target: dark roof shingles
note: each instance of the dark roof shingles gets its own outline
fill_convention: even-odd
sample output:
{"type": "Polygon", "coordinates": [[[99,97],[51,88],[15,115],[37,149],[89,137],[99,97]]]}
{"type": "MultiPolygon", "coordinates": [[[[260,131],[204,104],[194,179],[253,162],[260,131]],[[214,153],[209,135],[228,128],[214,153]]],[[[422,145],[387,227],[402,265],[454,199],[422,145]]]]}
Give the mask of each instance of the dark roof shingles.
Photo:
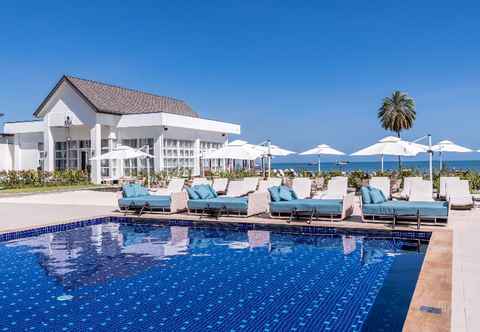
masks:
{"type": "Polygon", "coordinates": [[[185,102],[169,97],[161,96],[107,84],[89,80],[82,79],[70,76],[64,77],[80,91],[99,112],[122,115],[131,114],[154,113],[158,113],[162,112],[192,117],[200,117],[185,102]]]}

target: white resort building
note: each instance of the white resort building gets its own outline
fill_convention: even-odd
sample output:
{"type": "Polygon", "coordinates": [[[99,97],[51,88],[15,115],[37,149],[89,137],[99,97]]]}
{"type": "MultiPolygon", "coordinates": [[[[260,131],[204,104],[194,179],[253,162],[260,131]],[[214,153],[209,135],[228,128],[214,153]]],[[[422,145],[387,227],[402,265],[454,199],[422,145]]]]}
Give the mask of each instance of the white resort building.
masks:
{"type": "MultiPolygon", "coordinates": [[[[33,114],[36,120],[4,123],[4,133],[0,135],[0,170],[17,170],[40,169],[50,171],[70,168],[90,171],[92,182],[96,183],[117,178],[120,172],[117,162],[90,159],[113,149],[119,144],[137,148],[143,148],[156,157],[150,162],[151,169],[157,171],[189,168],[195,176],[200,173],[201,151],[223,147],[231,134],[240,134],[240,125],[200,118],[185,102],[169,97],[161,96],[70,76],[63,76],[33,114]]],[[[144,160],[125,160],[122,167],[124,175],[135,175],[145,169],[147,164],[144,160]]]]}

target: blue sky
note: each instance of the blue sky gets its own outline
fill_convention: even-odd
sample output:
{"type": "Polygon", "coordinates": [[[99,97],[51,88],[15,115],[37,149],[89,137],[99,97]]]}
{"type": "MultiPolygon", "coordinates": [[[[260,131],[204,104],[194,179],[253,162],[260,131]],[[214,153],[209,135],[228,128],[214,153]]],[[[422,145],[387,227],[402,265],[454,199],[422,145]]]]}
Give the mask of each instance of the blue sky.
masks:
{"type": "MultiPolygon", "coordinates": [[[[37,106],[64,73],[184,99],[203,117],[241,123],[242,137],[256,144],[270,137],[274,143],[299,152],[323,142],[350,153],[388,134],[380,128],[376,114],[382,98],[397,89],[408,92],[416,101],[418,116],[414,128],[402,135],[412,139],[430,132],[436,141],[447,138],[473,148],[480,148],[478,129],[480,121],[480,35],[480,6],[474,2],[404,1],[324,1],[313,2],[245,1],[191,2],[161,1],[101,2],[30,2],[0,4],[0,111],[5,113],[5,121],[29,119],[37,106]]],[[[474,154],[449,158],[480,158],[474,154]]]]}

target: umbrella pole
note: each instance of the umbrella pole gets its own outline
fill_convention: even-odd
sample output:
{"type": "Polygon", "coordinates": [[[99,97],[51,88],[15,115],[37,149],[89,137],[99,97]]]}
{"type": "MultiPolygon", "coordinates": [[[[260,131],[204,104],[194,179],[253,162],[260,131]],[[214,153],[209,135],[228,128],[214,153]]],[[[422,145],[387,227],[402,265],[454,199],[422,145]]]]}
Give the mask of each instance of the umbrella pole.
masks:
{"type": "Polygon", "coordinates": [[[268,153],[268,177],[270,177],[271,173],[271,157],[272,159],[271,154],[271,141],[269,140],[267,141],[268,153]]]}
{"type": "Polygon", "coordinates": [[[321,165],[320,154],[318,157],[318,172],[320,175],[321,171],[321,165]]]}
{"type": "Polygon", "coordinates": [[[432,167],[433,159],[433,154],[432,147],[431,136],[432,135],[428,134],[429,152],[429,170],[430,182],[431,180],[433,184],[433,165],[432,167]]]}
{"type": "Polygon", "coordinates": [[[268,159],[268,177],[270,177],[271,173],[271,157],[269,154],[268,159]]]}
{"type": "Polygon", "coordinates": [[[384,170],[384,155],[381,155],[381,171],[383,174],[384,170]]]}
{"type": "Polygon", "coordinates": [[[150,160],[147,156],[147,187],[150,188],[150,160]]]}
{"type": "Polygon", "coordinates": [[[439,155],[439,164],[440,170],[441,172],[443,167],[442,156],[442,152],[440,152],[439,155]]]}

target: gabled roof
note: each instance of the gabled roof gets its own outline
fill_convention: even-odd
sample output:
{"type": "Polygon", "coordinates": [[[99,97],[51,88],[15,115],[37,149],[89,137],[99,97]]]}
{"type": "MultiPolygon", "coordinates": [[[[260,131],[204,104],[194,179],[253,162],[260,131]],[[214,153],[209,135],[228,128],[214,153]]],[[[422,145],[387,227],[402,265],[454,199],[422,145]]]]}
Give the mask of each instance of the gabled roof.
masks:
{"type": "Polygon", "coordinates": [[[199,118],[198,114],[191,109],[185,102],[171,97],[161,96],[139,91],[116,86],[95,81],[83,79],[71,76],[63,76],[49,94],[35,111],[34,116],[38,116],[41,111],[50,98],[61,85],[66,81],[96,112],[120,115],[150,113],[168,113],[199,118]]]}

